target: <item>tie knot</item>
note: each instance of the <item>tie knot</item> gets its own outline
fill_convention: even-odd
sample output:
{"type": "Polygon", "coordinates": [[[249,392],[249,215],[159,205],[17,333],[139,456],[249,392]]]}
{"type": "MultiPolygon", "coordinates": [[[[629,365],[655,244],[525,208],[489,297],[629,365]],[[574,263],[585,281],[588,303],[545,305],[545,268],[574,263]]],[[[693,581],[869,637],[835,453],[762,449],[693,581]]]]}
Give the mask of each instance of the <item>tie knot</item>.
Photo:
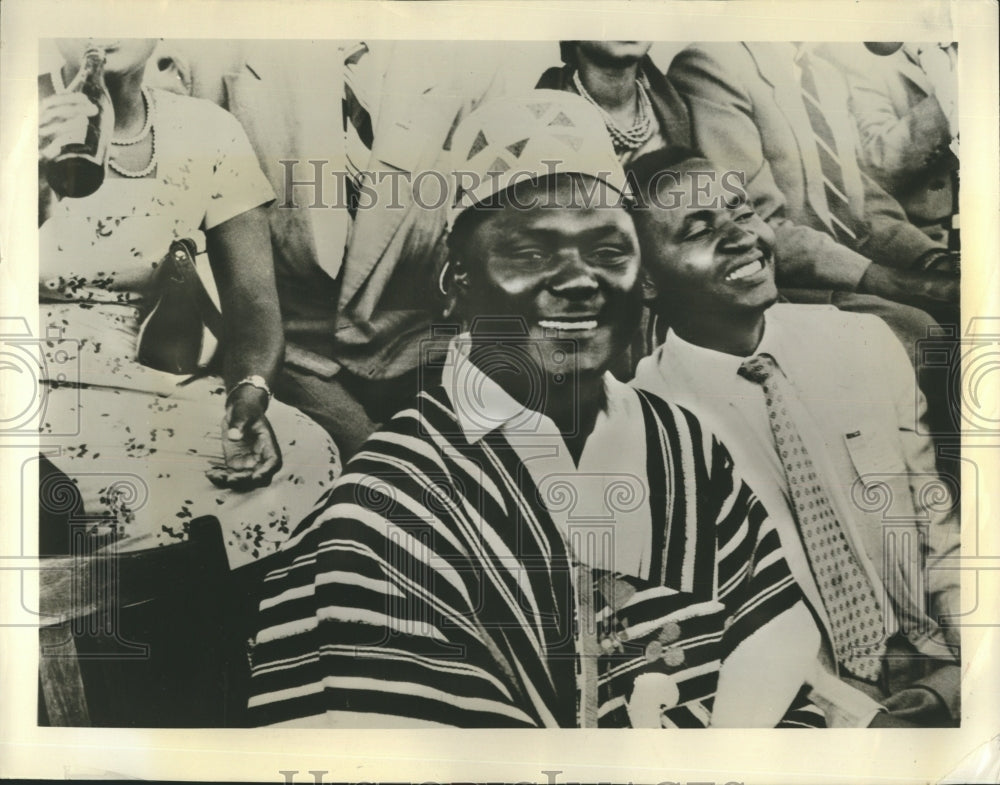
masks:
{"type": "Polygon", "coordinates": [[[748,358],[742,363],[739,370],[739,374],[744,377],[755,383],[760,384],[766,383],[774,373],[777,367],[774,358],[768,354],[759,354],[748,358]]]}

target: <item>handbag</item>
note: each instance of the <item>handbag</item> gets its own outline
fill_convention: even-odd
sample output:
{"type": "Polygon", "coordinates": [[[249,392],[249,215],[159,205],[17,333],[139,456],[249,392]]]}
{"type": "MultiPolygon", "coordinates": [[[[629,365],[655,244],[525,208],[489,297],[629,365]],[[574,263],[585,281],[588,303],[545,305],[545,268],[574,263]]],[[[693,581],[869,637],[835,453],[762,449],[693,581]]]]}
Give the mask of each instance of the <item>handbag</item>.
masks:
{"type": "Polygon", "coordinates": [[[154,287],[157,302],[142,323],[139,333],[137,359],[144,366],[171,374],[195,374],[217,365],[222,332],[222,319],[213,277],[207,266],[207,254],[202,254],[200,271],[196,242],[189,237],[172,241],[167,253],[158,266],[154,287]]]}

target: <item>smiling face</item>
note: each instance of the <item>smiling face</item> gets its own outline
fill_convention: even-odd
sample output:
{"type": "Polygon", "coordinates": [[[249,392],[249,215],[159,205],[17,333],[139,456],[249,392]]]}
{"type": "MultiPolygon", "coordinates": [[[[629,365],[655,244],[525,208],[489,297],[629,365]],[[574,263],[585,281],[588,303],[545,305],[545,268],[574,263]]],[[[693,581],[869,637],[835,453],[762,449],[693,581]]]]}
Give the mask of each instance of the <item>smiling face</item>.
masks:
{"type": "Polygon", "coordinates": [[[106,58],[105,72],[114,75],[123,74],[143,69],[146,62],[152,54],[157,44],[157,39],[138,39],[124,38],[112,39],[90,38],[65,38],[56,40],[57,47],[68,65],[74,68],[80,64],[84,54],[89,48],[94,47],[104,50],[106,58]]]}
{"type": "Polygon", "coordinates": [[[729,316],[765,310],[777,300],[777,291],[774,275],[774,236],[771,229],[733,189],[724,187],[723,179],[706,160],[692,159],[675,167],[677,178],[664,176],[658,183],[659,206],[651,204],[638,219],[643,237],[643,259],[663,302],[694,317],[711,319],[715,315],[729,316]]]}
{"type": "Polygon", "coordinates": [[[632,219],[622,207],[615,207],[619,196],[610,188],[602,199],[603,183],[561,175],[532,183],[522,183],[515,189],[516,207],[509,199],[505,206],[480,218],[460,251],[457,308],[466,321],[474,324],[473,342],[530,344],[540,368],[549,378],[568,373],[603,373],[626,345],[640,318],[639,258],[638,243],[632,219]],[[507,324],[499,339],[496,331],[499,324],[507,324]],[[590,191],[597,186],[596,198],[590,191]]]}

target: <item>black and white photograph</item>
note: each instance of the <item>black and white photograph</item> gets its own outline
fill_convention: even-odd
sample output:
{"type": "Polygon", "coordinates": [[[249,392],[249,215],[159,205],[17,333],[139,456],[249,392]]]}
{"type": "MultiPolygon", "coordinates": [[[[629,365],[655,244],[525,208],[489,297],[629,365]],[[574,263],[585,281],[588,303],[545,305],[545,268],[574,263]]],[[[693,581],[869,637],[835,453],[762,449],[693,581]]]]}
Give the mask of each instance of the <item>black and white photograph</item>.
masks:
{"type": "MultiPolygon", "coordinates": [[[[404,739],[393,780],[440,781],[470,776],[458,761],[498,761],[482,778],[549,782],[615,777],[630,781],[861,782],[876,760],[900,781],[1000,782],[1000,718],[996,713],[997,539],[992,460],[997,443],[996,350],[996,74],[969,88],[969,66],[997,36],[996,3],[934,2],[908,23],[855,9],[839,31],[835,1],[775,28],[781,4],[748,3],[745,23],[712,24],[730,3],[617,3],[625,24],[550,4],[532,38],[467,19],[454,35],[460,9],[514,22],[516,3],[364,3],[335,4],[271,5],[273,19],[302,9],[294,33],[259,14],[230,36],[218,11],[205,23],[140,24],[31,22],[32,45],[4,80],[4,190],[3,265],[3,346],[4,649],[30,657],[4,720],[39,736],[3,739],[19,761],[48,743],[189,749],[192,778],[272,781],[383,780],[379,739],[404,739]],[[196,765],[203,752],[274,751],[283,762],[205,775],[196,765]],[[636,735],[504,735],[504,730],[635,729],[636,735]],[[498,744],[491,757],[477,757],[464,738],[498,744]],[[11,258],[14,233],[38,267],[11,258]],[[719,744],[743,761],[707,763],[719,744]],[[611,40],[617,28],[655,40],[611,40]],[[343,747],[353,731],[373,751],[343,747]],[[807,760],[805,747],[840,749],[807,760]]],[[[69,754],[65,776],[149,776],[178,769],[69,754]]]]}

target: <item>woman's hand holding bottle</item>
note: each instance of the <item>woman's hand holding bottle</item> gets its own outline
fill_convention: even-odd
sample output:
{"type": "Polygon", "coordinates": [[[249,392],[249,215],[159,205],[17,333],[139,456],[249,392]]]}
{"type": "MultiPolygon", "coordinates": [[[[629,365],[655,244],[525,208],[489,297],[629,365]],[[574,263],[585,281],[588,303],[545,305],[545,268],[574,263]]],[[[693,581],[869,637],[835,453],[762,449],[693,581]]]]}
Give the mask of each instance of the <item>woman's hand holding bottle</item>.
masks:
{"type": "Polygon", "coordinates": [[[83,93],[57,93],[41,100],[39,108],[39,164],[45,164],[54,159],[61,151],[64,145],[80,141],[86,134],[88,118],[98,114],[98,107],[83,93]]]}

